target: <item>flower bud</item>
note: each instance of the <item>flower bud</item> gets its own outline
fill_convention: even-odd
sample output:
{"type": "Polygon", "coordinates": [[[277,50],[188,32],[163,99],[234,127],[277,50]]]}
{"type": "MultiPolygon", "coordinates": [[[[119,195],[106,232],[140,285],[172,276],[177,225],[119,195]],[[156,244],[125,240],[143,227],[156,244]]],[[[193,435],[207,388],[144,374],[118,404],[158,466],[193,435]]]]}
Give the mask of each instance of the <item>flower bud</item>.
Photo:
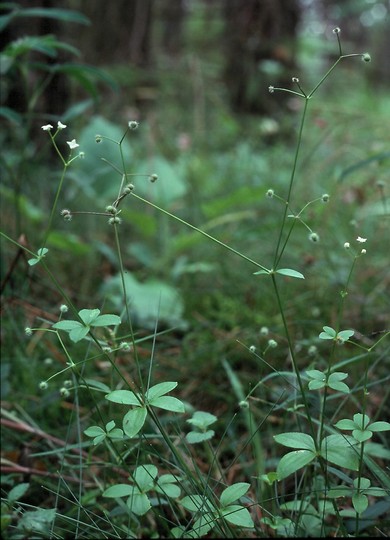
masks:
{"type": "Polygon", "coordinates": [[[120,224],[122,220],[117,216],[113,217],[111,217],[108,221],[109,224],[112,225],[118,225],[120,224]]]}
{"type": "Polygon", "coordinates": [[[150,175],[150,181],[153,183],[157,181],[158,177],[158,175],[154,173],[155,174],[150,175]]]}
{"type": "Polygon", "coordinates": [[[274,86],[269,86],[268,89],[269,93],[274,93],[275,89],[274,86]]]}
{"type": "Polygon", "coordinates": [[[319,241],[320,239],[318,234],[314,232],[311,232],[309,236],[309,240],[313,242],[314,243],[320,242],[319,241]]]}
{"type": "Polygon", "coordinates": [[[274,190],[272,189],[268,189],[266,193],[266,195],[268,198],[272,198],[274,195],[274,190]]]}
{"type": "Polygon", "coordinates": [[[96,136],[95,134],[95,142],[97,143],[101,143],[103,139],[101,135],[97,134],[96,136]]]}
{"type": "Polygon", "coordinates": [[[371,57],[369,53],[364,53],[362,56],[362,60],[367,63],[371,62],[371,57]]]}
{"type": "Polygon", "coordinates": [[[128,123],[128,127],[133,130],[137,129],[139,127],[139,123],[136,121],[129,121],[128,123]]]}
{"type": "Polygon", "coordinates": [[[63,387],[61,387],[59,392],[60,392],[61,397],[66,398],[68,398],[70,394],[69,390],[67,388],[63,387]]]}

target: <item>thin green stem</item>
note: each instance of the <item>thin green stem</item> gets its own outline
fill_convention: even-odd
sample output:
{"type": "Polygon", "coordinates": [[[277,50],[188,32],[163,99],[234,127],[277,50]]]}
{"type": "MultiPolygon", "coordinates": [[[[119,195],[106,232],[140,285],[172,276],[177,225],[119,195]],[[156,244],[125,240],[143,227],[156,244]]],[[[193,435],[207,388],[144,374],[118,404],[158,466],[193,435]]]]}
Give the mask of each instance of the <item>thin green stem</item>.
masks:
{"type": "MultiPolygon", "coordinates": [[[[293,165],[292,169],[287,197],[278,239],[275,251],[273,269],[277,269],[284,251],[286,247],[287,243],[286,241],[280,251],[280,247],[285,226],[286,222],[288,209],[291,203],[291,196],[296,172],[298,159],[300,151],[302,140],[303,130],[307,112],[308,104],[309,97],[305,99],[305,103],[304,108],[302,114],[300,126],[298,134],[298,139],[296,147],[293,165]]],[[[292,230],[291,228],[289,235],[291,234],[292,230]]]]}
{"type": "Polygon", "coordinates": [[[65,164],[63,170],[59,184],[57,188],[57,189],[54,201],[51,211],[48,223],[42,244],[40,247],[45,247],[49,236],[51,231],[52,224],[54,216],[57,210],[58,202],[65,176],[67,169],[67,164],[65,164]]]}
{"type": "Polygon", "coordinates": [[[141,197],[133,192],[129,193],[134,197],[143,202],[163,213],[175,220],[186,226],[199,233],[238,256],[243,259],[268,273],[271,271],[252,259],[219,240],[193,225],[186,221],[173,214],[153,203],[141,197]]]}
{"type": "Polygon", "coordinates": [[[285,315],[283,306],[281,298],[277,284],[276,276],[275,273],[271,274],[273,286],[275,293],[279,310],[280,316],[281,314],[284,329],[294,370],[298,383],[303,402],[305,408],[307,421],[308,421],[311,433],[316,446],[316,450],[318,451],[317,443],[315,435],[315,431],[313,422],[311,416],[308,402],[306,398],[305,390],[295,356],[293,343],[291,338],[290,333],[285,315]]]}

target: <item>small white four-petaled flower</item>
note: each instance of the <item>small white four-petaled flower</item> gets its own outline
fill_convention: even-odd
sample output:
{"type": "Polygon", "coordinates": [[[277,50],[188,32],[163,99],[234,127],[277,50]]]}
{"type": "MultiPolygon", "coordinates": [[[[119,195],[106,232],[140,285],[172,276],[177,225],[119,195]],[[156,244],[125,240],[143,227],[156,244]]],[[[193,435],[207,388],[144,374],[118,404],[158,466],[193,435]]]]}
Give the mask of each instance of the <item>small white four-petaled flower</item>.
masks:
{"type": "Polygon", "coordinates": [[[61,130],[65,129],[68,126],[64,124],[60,121],[58,121],[57,126],[58,129],[61,130]]]}
{"type": "Polygon", "coordinates": [[[51,124],[50,124],[48,124],[41,127],[41,129],[45,131],[49,131],[54,128],[53,127],[51,124]]]}
{"type": "Polygon", "coordinates": [[[67,141],[67,143],[71,150],[76,148],[79,147],[79,143],[78,145],[75,139],[71,140],[73,141],[67,141]]]}
{"type": "Polygon", "coordinates": [[[358,236],[356,240],[358,240],[356,241],[360,243],[364,243],[368,240],[365,238],[361,238],[363,237],[358,236]]]}

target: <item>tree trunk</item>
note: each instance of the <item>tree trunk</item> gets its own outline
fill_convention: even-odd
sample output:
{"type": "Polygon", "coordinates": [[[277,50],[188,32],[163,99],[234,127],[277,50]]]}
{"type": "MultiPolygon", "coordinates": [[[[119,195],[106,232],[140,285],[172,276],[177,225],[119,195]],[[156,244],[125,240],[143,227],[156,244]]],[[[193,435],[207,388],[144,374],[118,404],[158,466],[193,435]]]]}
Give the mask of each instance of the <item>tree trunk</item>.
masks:
{"type": "Polygon", "coordinates": [[[276,94],[271,97],[268,92],[268,86],[291,85],[291,76],[296,74],[292,71],[295,65],[295,39],[300,13],[300,7],[297,0],[225,0],[225,36],[224,40],[226,56],[225,78],[232,108],[235,112],[254,113],[263,114],[273,110],[278,100],[276,94]]]}

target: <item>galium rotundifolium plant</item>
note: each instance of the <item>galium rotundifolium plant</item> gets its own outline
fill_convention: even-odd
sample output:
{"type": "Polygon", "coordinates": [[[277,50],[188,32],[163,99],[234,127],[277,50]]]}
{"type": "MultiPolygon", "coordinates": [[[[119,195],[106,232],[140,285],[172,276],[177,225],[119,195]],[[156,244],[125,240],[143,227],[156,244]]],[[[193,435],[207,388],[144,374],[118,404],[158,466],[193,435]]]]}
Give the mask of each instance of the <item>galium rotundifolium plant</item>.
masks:
{"type": "MultiPolygon", "coordinates": [[[[79,388],[86,388],[91,392],[104,392],[106,401],[126,408],[120,428],[114,419],[103,420],[103,411],[98,410],[100,423],[86,428],[83,433],[91,439],[93,446],[106,445],[116,460],[125,465],[124,458],[118,446],[139,436],[146,428],[147,421],[155,423],[179,464],[179,470],[173,473],[160,473],[156,465],[148,463],[138,464],[134,470],[130,470],[128,483],[114,484],[104,490],[103,496],[117,500],[124,498],[128,511],[140,517],[159,504],[172,504],[171,499],[192,516],[188,526],[172,528],[172,535],[179,537],[200,537],[215,528],[229,530],[231,525],[241,528],[253,528],[254,524],[249,512],[239,501],[249,489],[250,484],[238,483],[226,487],[218,498],[201,479],[194,478],[186,488],[187,495],[178,500],[181,495],[180,483],[185,475],[191,478],[186,463],[173,445],[169,436],[159,422],[156,411],[163,410],[172,413],[185,413],[185,407],[182,401],[168,394],[178,386],[177,382],[168,381],[152,385],[149,376],[146,388],[142,380],[131,389],[111,389],[103,383],[83,376],[82,369],[84,362],[75,362],[62,336],[64,332],[74,344],[86,341],[95,344],[111,362],[111,354],[118,350],[130,350],[134,352],[137,364],[136,341],[132,329],[125,282],[123,280],[124,313],[120,316],[108,313],[101,313],[100,309],[77,309],[71,304],[75,318],[68,318],[68,307],[60,310],[60,319],[47,330],[55,333],[68,359],[67,368],[40,383],[40,389],[45,390],[52,379],[70,369],[79,380],[79,388]],[[130,328],[130,344],[116,337],[116,333],[126,320],[130,328]],[[108,345],[109,339],[119,341],[117,346],[108,345]],[[97,329],[109,335],[107,340],[104,335],[96,334],[97,329]]],[[[122,261],[118,228],[121,223],[120,206],[126,197],[135,193],[134,176],[147,176],[152,184],[158,180],[157,174],[139,175],[127,172],[122,150],[122,144],[127,133],[138,128],[138,122],[130,121],[122,139],[118,142],[98,134],[95,139],[98,144],[106,140],[118,146],[122,161],[123,170],[112,164],[113,170],[119,175],[120,185],[117,196],[102,212],[63,209],[60,213],[64,220],[70,222],[74,216],[89,214],[108,218],[108,224],[113,226],[123,276],[122,261]]],[[[193,424],[194,430],[188,433],[187,442],[191,444],[207,440],[215,433],[205,428],[218,419],[208,413],[198,411],[189,422],[193,424]]],[[[56,140],[58,133],[67,127],[59,122],[57,131],[51,135],[52,125],[42,126],[49,133],[52,142],[63,163],[63,172],[54,205],[56,209],[67,168],[76,157],[83,157],[83,153],[64,159],[56,140]]],[[[30,265],[42,263],[49,250],[43,246],[31,260],[30,265]]],[[[72,152],[79,146],[75,139],[67,143],[72,152]]],[[[48,228],[43,245],[45,246],[50,233],[48,228]]],[[[62,397],[69,397],[69,388],[64,388],[67,393],[62,397]]],[[[29,335],[36,330],[28,328],[29,335]]],[[[121,386],[125,382],[121,376],[121,386]]]]}
{"type": "MultiPolygon", "coordinates": [[[[282,480],[311,464],[316,472],[321,471],[325,480],[321,505],[317,500],[315,513],[343,515],[347,514],[333,503],[337,498],[348,494],[352,499],[353,509],[352,513],[356,518],[356,531],[359,531],[359,520],[368,506],[368,493],[374,497],[389,494],[390,482],[388,475],[383,471],[379,471],[371,456],[375,456],[375,447],[366,444],[374,432],[389,431],[390,427],[388,422],[372,422],[373,430],[368,429],[370,420],[366,413],[368,392],[367,383],[368,362],[362,387],[360,402],[363,412],[355,414],[353,420],[344,419],[329,426],[325,423],[327,416],[327,402],[331,391],[342,398],[352,393],[347,383],[348,373],[337,370],[339,348],[348,345],[364,349],[368,355],[383,338],[369,349],[351,341],[356,331],[341,328],[344,308],[353,272],[359,258],[367,253],[366,248],[359,248],[352,254],[352,265],[346,282],[339,294],[338,315],[335,328],[329,325],[325,325],[317,338],[329,344],[327,355],[328,368],[324,371],[309,368],[303,376],[297,366],[296,355],[285,316],[277,282],[273,276],[273,282],[289,345],[289,349],[309,428],[309,433],[299,432],[280,433],[274,436],[276,442],[292,450],[281,458],[274,473],[268,473],[268,481],[282,480]],[[321,405],[318,419],[314,418],[310,409],[308,398],[311,392],[319,392],[321,405]],[[338,479],[343,473],[333,466],[351,471],[357,474],[349,486],[336,487],[338,479]],[[365,468],[388,489],[372,487],[371,481],[364,477],[365,468]],[[346,435],[344,430],[352,430],[352,435],[346,435]],[[308,381],[307,388],[304,381],[308,381]],[[329,506],[329,499],[333,504],[329,506]]],[[[301,145],[304,125],[310,100],[340,62],[346,58],[359,57],[365,62],[370,62],[369,54],[343,54],[340,39],[340,29],[336,27],[333,31],[337,38],[339,47],[339,58],[309,93],[297,77],[293,77],[292,81],[298,90],[270,87],[269,92],[281,91],[290,93],[304,100],[304,105],[293,167],[287,197],[281,197],[270,188],[267,192],[267,197],[280,199],[284,205],[284,215],[273,262],[277,268],[281,261],[296,223],[302,223],[309,230],[309,239],[315,243],[321,239],[303,220],[303,213],[311,202],[307,204],[298,212],[293,212],[291,203],[301,145]]],[[[313,505],[309,494],[283,508],[313,517],[313,505]]],[[[357,245],[365,243],[367,239],[360,236],[356,238],[357,245]]],[[[329,202],[329,194],[324,194],[318,199],[324,202],[329,202]]],[[[316,524],[318,531],[324,532],[324,525],[322,521],[316,524]]],[[[346,251],[350,251],[351,243],[346,241],[343,246],[346,251]]],[[[314,499],[319,499],[316,493],[314,499]]]]}

